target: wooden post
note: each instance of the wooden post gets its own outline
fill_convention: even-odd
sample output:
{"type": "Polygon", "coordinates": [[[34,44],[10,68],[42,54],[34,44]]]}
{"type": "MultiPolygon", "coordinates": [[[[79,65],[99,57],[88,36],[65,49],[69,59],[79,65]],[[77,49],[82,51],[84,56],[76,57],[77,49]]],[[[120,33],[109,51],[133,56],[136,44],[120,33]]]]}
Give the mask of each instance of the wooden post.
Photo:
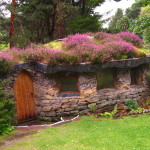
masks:
{"type": "Polygon", "coordinates": [[[15,11],[16,4],[16,0],[12,0],[12,5],[11,14],[10,27],[10,49],[14,47],[14,36],[15,30],[14,25],[15,11]]]}

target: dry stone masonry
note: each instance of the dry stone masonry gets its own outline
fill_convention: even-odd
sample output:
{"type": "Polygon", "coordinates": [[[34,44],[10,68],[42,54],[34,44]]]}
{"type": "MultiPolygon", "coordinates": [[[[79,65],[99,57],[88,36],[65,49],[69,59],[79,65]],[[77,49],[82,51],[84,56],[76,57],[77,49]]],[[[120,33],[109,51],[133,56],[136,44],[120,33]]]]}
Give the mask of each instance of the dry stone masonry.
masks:
{"type": "Polygon", "coordinates": [[[113,109],[114,105],[118,104],[119,105],[131,99],[138,101],[142,101],[148,96],[150,95],[148,84],[145,75],[148,71],[147,65],[142,65],[137,68],[137,72],[136,76],[137,84],[135,85],[131,85],[131,81],[130,70],[132,68],[115,68],[115,73],[114,78],[115,88],[111,89],[102,89],[98,91],[97,88],[96,70],[92,72],[87,71],[83,72],[80,70],[78,70],[78,82],[79,96],[68,96],[64,97],[59,95],[60,91],[59,82],[59,76],[56,75],[59,74],[59,70],[56,74],[47,73],[51,71],[46,71],[46,68],[42,73],[41,69],[34,68],[29,65],[22,65],[22,67],[15,68],[10,77],[10,81],[5,90],[11,91],[12,95],[14,96],[13,90],[15,81],[18,75],[23,69],[27,70],[30,74],[32,78],[34,85],[34,92],[36,108],[37,118],[49,121],[58,119],[63,116],[69,116],[81,114],[85,114],[90,111],[93,106],[97,111],[102,111],[109,110],[113,109]]]}

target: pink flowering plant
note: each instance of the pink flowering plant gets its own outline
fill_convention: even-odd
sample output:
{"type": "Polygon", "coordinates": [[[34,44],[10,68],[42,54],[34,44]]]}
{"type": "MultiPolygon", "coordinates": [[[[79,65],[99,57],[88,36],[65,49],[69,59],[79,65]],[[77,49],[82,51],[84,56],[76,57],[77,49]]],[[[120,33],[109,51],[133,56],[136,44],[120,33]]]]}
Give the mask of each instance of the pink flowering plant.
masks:
{"type": "Polygon", "coordinates": [[[58,65],[74,65],[87,62],[96,63],[105,63],[114,60],[124,59],[136,57],[144,57],[143,53],[139,53],[139,51],[135,45],[138,46],[142,46],[142,40],[136,35],[132,33],[127,32],[123,32],[116,34],[110,34],[103,32],[93,33],[93,37],[87,35],[92,35],[92,33],[80,34],[70,35],[65,38],[62,42],[63,46],[57,49],[52,48],[47,45],[35,44],[31,44],[25,49],[14,48],[10,50],[0,52],[0,62],[4,61],[8,63],[9,64],[17,63],[17,61],[24,62],[35,63],[37,62],[46,63],[51,66],[58,65]]]}
{"type": "Polygon", "coordinates": [[[110,49],[111,54],[113,59],[118,59],[127,58],[131,58],[135,57],[138,52],[135,50],[134,46],[130,43],[128,43],[124,41],[115,41],[107,43],[106,47],[109,49],[110,49]]]}
{"type": "Polygon", "coordinates": [[[11,55],[6,52],[1,52],[0,55],[0,77],[5,77],[3,76],[7,75],[7,73],[11,70],[13,65],[16,63],[17,63],[17,59],[15,58],[11,55]]]}
{"type": "Polygon", "coordinates": [[[65,40],[63,41],[64,43],[64,48],[67,50],[74,50],[78,49],[80,45],[85,44],[94,44],[93,40],[89,38],[86,34],[74,34],[76,35],[71,35],[67,36],[65,40]]]}
{"type": "Polygon", "coordinates": [[[131,43],[135,46],[140,47],[142,47],[143,41],[143,40],[139,38],[139,36],[133,33],[127,32],[121,32],[117,34],[119,35],[117,36],[119,36],[125,41],[131,43]]]}

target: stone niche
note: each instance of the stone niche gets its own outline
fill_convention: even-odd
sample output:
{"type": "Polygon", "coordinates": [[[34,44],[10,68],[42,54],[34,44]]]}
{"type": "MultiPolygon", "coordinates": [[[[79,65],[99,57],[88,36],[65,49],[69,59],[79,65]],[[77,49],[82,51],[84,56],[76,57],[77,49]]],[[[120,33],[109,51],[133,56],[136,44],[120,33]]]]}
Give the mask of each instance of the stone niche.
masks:
{"type": "Polygon", "coordinates": [[[146,64],[138,66],[133,69],[129,67],[124,68],[114,67],[110,69],[113,70],[113,74],[114,86],[110,88],[108,86],[103,89],[98,89],[97,73],[104,69],[99,69],[99,71],[95,66],[95,71],[91,72],[88,69],[83,71],[76,68],[73,70],[72,68],[67,70],[67,69],[62,70],[59,68],[54,68],[61,71],[54,72],[50,72],[47,67],[47,69],[43,70],[39,67],[28,64],[29,65],[20,65],[15,67],[13,72],[9,78],[11,81],[5,90],[8,90],[13,92],[15,80],[17,79],[19,73],[24,69],[29,72],[32,78],[34,87],[34,95],[36,111],[36,115],[38,119],[45,120],[49,121],[54,119],[58,119],[63,116],[74,116],[80,114],[85,114],[90,111],[91,106],[95,106],[96,110],[102,112],[106,110],[112,110],[116,104],[120,105],[127,101],[131,99],[138,101],[144,100],[146,96],[149,96],[150,94],[147,82],[145,75],[149,70],[146,64]],[[69,82],[71,91],[69,91],[69,85],[66,84],[66,82],[69,82]],[[134,69],[136,73],[134,75],[134,69]],[[72,86],[76,86],[75,88],[72,86]]]}

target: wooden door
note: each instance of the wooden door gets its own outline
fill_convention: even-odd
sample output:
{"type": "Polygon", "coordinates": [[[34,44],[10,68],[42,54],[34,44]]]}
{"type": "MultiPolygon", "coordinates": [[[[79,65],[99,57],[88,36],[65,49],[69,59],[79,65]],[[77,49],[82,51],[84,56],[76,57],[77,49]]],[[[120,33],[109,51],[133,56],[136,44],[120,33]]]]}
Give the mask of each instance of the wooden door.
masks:
{"type": "Polygon", "coordinates": [[[15,90],[16,102],[17,112],[18,120],[20,121],[29,120],[36,117],[36,112],[34,98],[34,91],[33,82],[31,78],[29,73],[25,70],[23,70],[19,75],[15,83],[15,90]]]}

